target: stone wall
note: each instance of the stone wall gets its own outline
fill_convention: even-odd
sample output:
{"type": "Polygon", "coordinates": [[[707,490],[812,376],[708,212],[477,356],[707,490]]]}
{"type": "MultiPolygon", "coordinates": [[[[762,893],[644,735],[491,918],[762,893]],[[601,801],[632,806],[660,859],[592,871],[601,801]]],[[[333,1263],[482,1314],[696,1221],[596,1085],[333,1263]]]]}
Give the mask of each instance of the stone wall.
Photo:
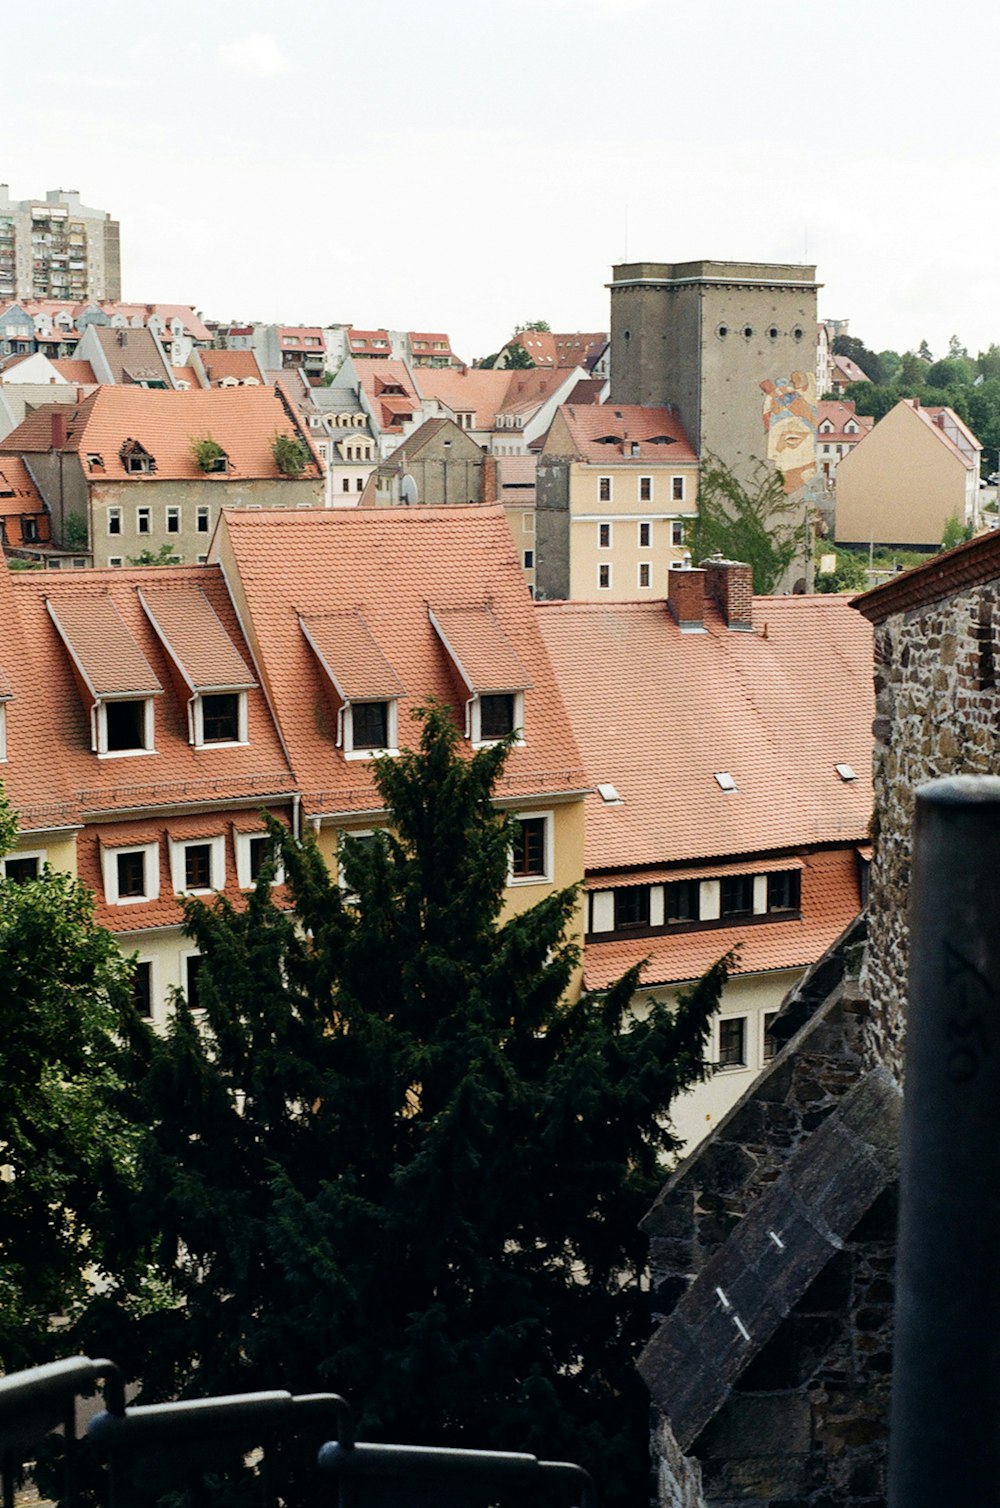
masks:
{"type": "Polygon", "coordinates": [[[927,780],[944,775],[997,773],[1000,651],[997,646],[997,623],[1000,618],[1000,581],[970,587],[933,604],[891,616],[875,628],[876,739],[874,769],[877,822],[871,878],[870,943],[863,981],[871,1003],[868,1051],[901,1075],[908,962],[908,915],[912,826],[915,788],[927,780]]]}

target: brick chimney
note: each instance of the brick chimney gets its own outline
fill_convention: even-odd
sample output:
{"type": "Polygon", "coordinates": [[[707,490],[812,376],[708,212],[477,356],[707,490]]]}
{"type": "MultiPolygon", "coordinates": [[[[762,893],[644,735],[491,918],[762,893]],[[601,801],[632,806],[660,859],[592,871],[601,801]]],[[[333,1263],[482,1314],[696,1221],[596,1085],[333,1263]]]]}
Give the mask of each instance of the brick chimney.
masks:
{"type": "Polygon", "coordinates": [[[481,474],[481,501],[485,503],[496,502],[498,498],[498,468],[496,456],[484,453],[481,474]]]}
{"type": "Polygon", "coordinates": [[[50,418],[50,448],[54,451],[61,450],[65,447],[67,436],[67,417],[64,411],[52,411],[50,418]]]}
{"type": "Polygon", "coordinates": [[[749,564],[726,560],[719,556],[714,556],[700,563],[705,576],[706,592],[715,602],[730,631],[753,632],[752,606],[753,602],[752,569],[749,564]]]}
{"type": "Polygon", "coordinates": [[[704,597],[706,573],[700,569],[670,569],[668,573],[668,590],[667,605],[682,633],[704,632],[704,597]]]}

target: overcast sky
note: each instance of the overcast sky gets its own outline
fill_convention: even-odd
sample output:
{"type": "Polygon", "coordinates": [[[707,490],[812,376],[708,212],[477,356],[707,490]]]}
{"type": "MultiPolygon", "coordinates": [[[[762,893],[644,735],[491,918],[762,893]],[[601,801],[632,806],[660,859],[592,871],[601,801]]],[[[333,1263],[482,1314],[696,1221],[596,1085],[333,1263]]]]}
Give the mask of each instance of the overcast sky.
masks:
{"type": "Polygon", "coordinates": [[[544,317],[558,330],[607,328],[609,271],[615,261],[713,259],[817,263],[821,315],[843,318],[874,349],[929,343],[936,356],[956,332],[973,353],[1000,336],[1000,210],[996,184],[1000,123],[994,78],[1000,15],[986,0],[951,8],[925,0],[842,0],[835,6],[764,5],[746,0],[334,0],[278,6],[271,0],[52,0],[40,7],[4,5],[6,132],[0,174],[18,199],[65,187],[121,220],[123,292],[128,299],[191,302],[210,317],[447,331],[466,360],[499,348],[517,323],[544,317]]]}

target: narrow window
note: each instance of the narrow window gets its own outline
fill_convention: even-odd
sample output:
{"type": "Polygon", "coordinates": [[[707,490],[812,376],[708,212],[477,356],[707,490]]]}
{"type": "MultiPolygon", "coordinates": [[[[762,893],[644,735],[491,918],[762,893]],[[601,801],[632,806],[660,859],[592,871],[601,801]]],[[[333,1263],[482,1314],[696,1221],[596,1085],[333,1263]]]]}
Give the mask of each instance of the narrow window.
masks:
{"type": "Polygon", "coordinates": [[[195,954],[187,957],[185,961],[185,993],[189,1007],[193,1010],[200,1008],[200,1001],[199,980],[203,959],[201,955],[195,954]]]}
{"type": "Polygon", "coordinates": [[[122,511],[120,507],[109,507],[107,517],[108,531],[109,535],[120,535],[122,531],[122,511]]]}
{"type": "Polygon", "coordinates": [[[800,907],[801,874],[797,871],[784,871],[767,875],[767,908],[769,912],[798,911],[800,907]]]}
{"type": "Polygon", "coordinates": [[[650,913],[650,891],[648,886],[631,886],[614,890],[614,925],[616,930],[649,926],[650,913]]]}
{"type": "Polygon", "coordinates": [[[480,720],[480,740],[500,740],[514,730],[515,700],[513,694],[485,694],[479,698],[480,720]]]}
{"type": "Polygon", "coordinates": [[[238,742],[239,738],[239,693],[234,693],[204,694],[201,699],[202,715],[202,739],[204,743],[238,742]]]}
{"type": "Polygon", "coordinates": [[[137,510],[137,533],[140,535],[148,535],[151,531],[151,511],[149,507],[139,507],[137,510]]]}
{"type": "Polygon", "coordinates": [[[600,548],[611,548],[612,538],[611,523],[599,523],[599,539],[598,543],[600,548]]]}
{"type": "Polygon", "coordinates": [[[210,509],[208,505],[200,505],[197,509],[197,515],[196,526],[197,532],[205,533],[209,532],[210,520],[210,509]]]}
{"type": "Polygon", "coordinates": [[[152,1016],[152,966],[150,961],[139,961],[134,966],[131,989],[132,1004],[138,1015],[149,1020],[152,1016]]]}
{"type": "Polygon", "coordinates": [[[180,511],[179,507],[173,506],[166,509],[166,520],[167,532],[170,534],[175,534],[180,532],[180,511]]]}
{"type": "Polygon", "coordinates": [[[212,888],[211,844],[206,843],[186,845],[184,854],[185,872],[185,888],[189,890],[206,890],[212,888]]]}
{"type": "Polygon", "coordinates": [[[647,502],[652,500],[652,478],[648,476],[644,476],[639,478],[639,495],[640,501],[647,502]]]}
{"type": "Polygon", "coordinates": [[[639,581],[638,583],[640,588],[648,588],[651,583],[651,570],[649,562],[642,562],[639,566],[639,581]]]}
{"type": "Polygon", "coordinates": [[[684,525],[680,520],[674,520],[671,525],[671,544],[674,546],[682,546],[684,543],[684,525]]]}
{"type": "Polygon", "coordinates": [[[546,817],[518,819],[515,834],[512,855],[512,875],[515,879],[545,877],[546,817]]]}
{"type": "Polygon", "coordinates": [[[724,876],[721,883],[721,916],[743,915],[752,913],[752,905],[753,893],[752,876],[748,875],[724,876]]]}
{"type": "Polygon", "coordinates": [[[388,747],[388,701],[353,703],[351,709],[352,731],[352,746],[354,750],[383,749],[388,747]]]}
{"type": "Polygon", "coordinates": [[[685,494],[685,478],[682,476],[674,476],[672,479],[672,497],[674,501],[683,501],[685,494]]]}
{"type": "Polygon", "coordinates": [[[696,880],[684,880],[671,883],[666,886],[665,905],[666,920],[669,924],[698,920],[699,887],[696,880]]]}
{"type": "Polygon", "coordinates": [[[741,1017],[720,1018],[719,1025],[719,1052],[718,1063],[720,1068],[731,1068],[746,1066],[746,1017],[741,1017]]]}
{"type": "Polygon", "coordinates": [[[612,493],[612,479],[606,475],[599,478],[599,500],[605,502],[610,501],[612,493]]]}
{"type": "Polygon", "coordinates": [[[342,477],[342,492],[346,493],[350,492],[350,479],[347,477],[342,477]]]}
{"type": "Polygon", "coordinates": [[[255,883],[259,877],[263,866],[268,857],[271,840],[266,836],[255,836],[250,838],[249,845],[249,876],[251,883],[255,883]]]}
{"type": "Polygon", "coordinates": [[[640,548],[649,548],[651,545],[651,523],[648,521],[641,521],[638,526],[638,542],[640,548]]]}
{"type": "Polygon", "coordinates": [[[533,569],[534,565],[534,551],[530,549],[523,551],[523,565],[524,569],[533,569]]]}
{"type": "Polygon", "coordinates": [[[141,898],[146,895],[145,870],[145,853],[141,851],[118,853],[117,862],[118,895],[120,899],[141,898]]]}
{"type": "Polygon", "coordinates": [[[599,573],[598,584],[599,588],[605,589],[610,588],[611,582],[611,569],[609,564],[601,564],[599,567],[599,573]]]}
{"type": "Polygon", "coordinates": [[[771,1062],[776,1055],[778,1050],[778,1044],[772,1029],[778,1015],[778,1011],[764,1012],[763,1021],[763,1062],[771,1062]]]}

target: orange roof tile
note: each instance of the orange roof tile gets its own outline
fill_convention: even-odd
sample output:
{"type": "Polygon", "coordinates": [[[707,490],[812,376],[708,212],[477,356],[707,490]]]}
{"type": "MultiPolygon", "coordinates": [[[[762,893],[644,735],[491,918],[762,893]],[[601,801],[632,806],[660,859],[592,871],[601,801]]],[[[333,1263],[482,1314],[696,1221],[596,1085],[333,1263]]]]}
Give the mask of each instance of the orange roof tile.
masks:
{"type": "Polygon", "coordinates": [[[697,463],[697,457],[677,413],[669,407],[605,404],[599,405],[563,404],[557,412],[565,422],[576,456],[593,464],[620,464],[631,461],[643,464],[657,463],[669,465],[697,463]]]}
{"type": "Polygon", "coordinates": [[[481,605],[448,608],[431,604],[431,620],[470,693],[479,695],[524,690],[532,685],[528,673],[488,607],[481,605]]]}
{"type": "Polygon", "coordinates": [[[454,368],[440,368],[420,367],[414,373],[414,380],[421,396],[441,403],[453,412],[473,412],[473,429],[491,429],[495,427],[496,416],[511,386],[511,371],[502,369],[454,368]]]}
{"type": "MultiPolygon", "coordinates": [[[[21,831],[76,824],[79,820],[79,804],[74,798],[63,762],[52,756],[56,743],[54,715],[59,705],[39,674],[32,640],[24,634],[15,599],[13,573],[0,567],[0,657],[3,666],[4,696],[11,699],[5,703],[7,759],[0,767],[0,783],[18,814],[21,831]]],[[[76,701],[72,684],[67,692],[76,701]]]]}
{"type": "Polygon", "coordinates": [[[94,698],[161,694],[162,687],[139,646],[131,635],[110,595],[99,591],[77,593],[70,599],[47,603],[49,614],[88,690],[94,698]]]}
{"type": "Polygon", "coordinates": [[[70,383],[81,385],[96,385],[97,380],[90,362],[85,360],[52,357],[51,363],[55,370],[70,383]]]}
{"type": "Polygon", "coordinates": [[[873,426],[875,421],[873,416],[856,414],[854,400],[820,400],[817,404],[817,440],[825,442],[841,442],[849,444],[857,444],[873,426]],[[853,432],[845,430],[845,425],[852,419],[858,428],[853,432]],[[824,431],[821,427],[826,420],[834,428],[824,431]]]}
{"type": "Polygon", "coordinates": [[[200,389],[202,385],[193,367],[189,366],[176,367],[171,365],[170,370],[172,378],[179,389],[185,386],[189,389],[200,389]]]}
{"type": "Polygon", "coordinates": [[[597,794],[588,797],[585,867],[611,869],[721,858],[818,843],[856,841],[864,837],[871,811],[872,637],[842,597],[830,596],[754,599],[752,633],[730,631],[712,606],[706,609],[704,633],[683,634],[662,602],[605,604],[541,603],[535,608],[591,781],[614,783],[623,804],[607,806],[597,794]],[[836,762],[852,765],[858,779],[845,784],[834,769],[836,762]],[[736,792],[724,792],[714,778],[717,771],[733,775],[736,792]]]}
{"type": "Polygon", "coordinates": [[[315,479],[323,474],[306,431],[294,424],[284,403],[271,387],[173,391],[103,385],[78,405],[42,405],[0,442],[0,454],[31,454],[51,450],[53,413],[64,416],[67,428],[64,450],[79,453],[85,474],[102,479],[128,476],[118,451],[127,438],[135,440],[155,459],[157,479],[203,479],[192,448],[197,440],[210,436],[223,448],[230,461],[230,475],[239,478],[282,478],[272,454],[272,440],[279,433],[304,441],[311,457],[302,476],[315,479]],[[89,455],[100,455],[103,464],[92,468],[86,460],[89,455]]]}
{"type": "Polygon", "coordinates": [[[179,584],[139,589],[139,598],[165,649],[192,692],[229,691],[251,688],[256,683],[237,647],[227,633],[200,586],[179,584]]]}
{"type": "Polygon", "coordinates": [[[302,630],[339,695],[346,701],[396,698],[404,694],[405,688],[372,635],[359,611],[300,615],[302,630]]]}
{"type": "MultiPolygon", "coordinates": [[[[248,744],[194,748],[188,740],[187,690],[179,684],[170,660],[140,602],[139,591],[201,589],[241,659],[250,658],[221,571],[215,567],[170,568],[16,573],[11,578],[19,632],[32,647],[33,677],[53,718],[45,740],[25,749],[44,767],[44,787],[64,778],[76,804],[90,814],[153,808],[173,803],[187,806],[241,800],[251,805],[294,788],[291,771],[261,689],[247,691],[248,744]],[[154,703],[154,753],[99,757],[92,751],[89,709],[80,693],[70,657],[48,612],[48,602],[63,621],[92,623],[92,601],[101,594],[108,598],[163,694],[154,703]]],[[[24,778],[24,767],[9,738],[10,764],[2,769],[24,778]]],[[[111,665],[106,673],[112,687],[124,680],[111,665]]],[[[5,669],[13,675],[17,667],[5,664],[5,669]]]]}
{"type": "MultiPolygon", "coordinates": [[[[745,974],[807,966],[820,957],[858,913],[861,905],[857,860],[852,847],[803,854],[801,917],[730,926],[695,929],[679,933],[585,944],[584,981],[587,989],[605,989],[638,961],[644,960],[640,978],[643,985],[677,984],[698,978],[730,948],[740,948],[733,974],[745,974]]],[[[763,860],[757,867],[759,873],[779,866],[763,860]]],[[[704,874],[719,872],[717,866],[704,874]]]]}
{"type": "Polygon", "coordinates": [[[266,381],[254,350],[234,350],[200,349],[197,354],[211,387],[218,387],[224,378],[245,382],[262,384],[266,381]]]}
{"type": "Polygon", "coordinates": [[[399,700],[398,733],[400,747],[415,747],[421,730],[412,713],[434,697],[460,710],[469,695],[432,625],[427,604],[471,603],[487,606],[532,682],[525,694],[524,745],[513,749],[498,793],[504,798],[580,789],[584,774],[502,508],[452,505],[447,508],[314,510],[296,512],[224,510],[212,548],[212,558],[230,559],[239,580],[248,631],[308,809],[314,813],[362,811],[380,807],[369,760],[348,761],[336,746],[336,699],[300,624],[331,613],[359,613],[405,691],[399,700]]]}
{"type": "Polygon", "coordinates": [[[7,547],[18,548],[27,543],[48,543],[51,538],[50,517],[22,458],[14,456],[2,456],[0,460],[0,524],[7,547]],[[25,541],[23,522],[25,517],[33,518],[36,538],[25,541]]]}

